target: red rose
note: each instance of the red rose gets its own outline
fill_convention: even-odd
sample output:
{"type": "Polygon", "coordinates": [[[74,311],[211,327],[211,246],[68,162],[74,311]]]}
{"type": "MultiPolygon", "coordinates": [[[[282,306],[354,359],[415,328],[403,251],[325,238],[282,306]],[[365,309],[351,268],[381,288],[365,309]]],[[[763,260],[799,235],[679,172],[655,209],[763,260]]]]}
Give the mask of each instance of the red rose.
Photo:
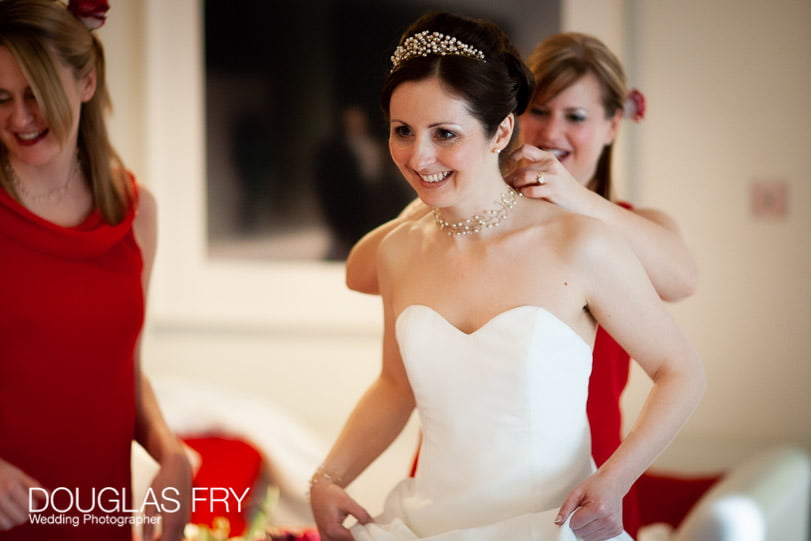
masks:
{"type": "Polygon", "coordinates": [[[275,541],[318,541],[321,539],[316,528],[282,528],[274,527],[267,530],[268,539],[275,541]]]}
{"type": "Polygon", "coordinates": [[[303,532],[301,536],[301,541],[320,541],[320,537],[317,530],[313,529],[308,529],[303,532]]]}
{"type": "Polygon", "coordinates": [[[644,118],[646,110],[646,101],[644,96],[639,90],[634,88],[629,93],[626,99],[625,106],[625,116],[631,119],[635,122],[638,122],[644,118]]]}
{"type": "Polygon", "coordinates": [[[83,22],[88,29],[95,29],[103,25],[106,19],[106,14],[109,9],[109,5],[108,0],[69,0],[67,9],[83,22]]]}

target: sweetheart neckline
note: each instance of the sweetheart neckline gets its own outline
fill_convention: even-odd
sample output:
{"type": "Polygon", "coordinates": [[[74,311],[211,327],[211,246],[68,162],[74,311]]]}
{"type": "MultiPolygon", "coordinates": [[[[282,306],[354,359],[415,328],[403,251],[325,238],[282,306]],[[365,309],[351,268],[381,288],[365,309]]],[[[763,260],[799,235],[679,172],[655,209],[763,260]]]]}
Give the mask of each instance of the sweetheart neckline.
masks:
{"type": "Polygon", "coordinates": [[[467,337],[472,337],[476,335],[486,328],[492,325],[497,320],[511,313],[525,309],[533,309],[547,315],[553,320],[557,322],[572,334],[585,346],[591,351],[593,348],[579,333],[553,313],[547,309],[539,305],[525,304],[506,309],[494,315],[473,331],[469,332],[465,332],[451,322],[441,313],[430,306],[424,304],[416,303],[407,305],[395,318],[395,325],[397,325],[404,314],[412,308],[424,308],[436,315],[450,327],[455,330],[460,334],[467,337]]]}

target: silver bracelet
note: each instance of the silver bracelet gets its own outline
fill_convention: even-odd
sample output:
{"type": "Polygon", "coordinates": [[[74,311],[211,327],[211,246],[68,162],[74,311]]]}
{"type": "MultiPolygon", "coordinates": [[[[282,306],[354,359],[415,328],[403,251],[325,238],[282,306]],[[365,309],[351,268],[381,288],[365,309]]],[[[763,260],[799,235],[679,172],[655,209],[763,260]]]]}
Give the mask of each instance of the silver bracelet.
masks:
{"type": "Polygon", "coordinates": [[[342,478],[336,474],[327,471],[323,464],[318,466],[318,467],[310,479],[308,493],[312,490],[315,485],[324,481],[341,486],[342,478]]]}

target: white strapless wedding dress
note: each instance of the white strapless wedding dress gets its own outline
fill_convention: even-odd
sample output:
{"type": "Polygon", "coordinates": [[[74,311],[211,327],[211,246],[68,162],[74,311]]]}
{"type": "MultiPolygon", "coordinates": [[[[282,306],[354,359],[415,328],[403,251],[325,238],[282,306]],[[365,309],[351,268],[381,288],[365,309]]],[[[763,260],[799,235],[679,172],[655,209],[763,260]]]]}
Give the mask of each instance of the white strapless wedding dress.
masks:
{"type": "MultiPolygon", "coordinates": [[[[421,305],[410,305],[399,316],[395,325],[399,346],[416,400],[423,433],[417,476],[400,481],[386,499],[383,514],[366,526],[356,525],[351,529],[356,540],[369,541],[429,539],[437,541],[495,541],[499,540],[576,541],[567,521],[561,528],[553,523],[560,505],[572,488],[594,471],[586,409],[587,391],[592,359],[591,347],[573,330],[545,309],[535,306],[519,306],[498,315],[470,335],[459,330],[431,308],[421,305]]],[[[633,541],[625,533],[614,540],[633,541]]]]}

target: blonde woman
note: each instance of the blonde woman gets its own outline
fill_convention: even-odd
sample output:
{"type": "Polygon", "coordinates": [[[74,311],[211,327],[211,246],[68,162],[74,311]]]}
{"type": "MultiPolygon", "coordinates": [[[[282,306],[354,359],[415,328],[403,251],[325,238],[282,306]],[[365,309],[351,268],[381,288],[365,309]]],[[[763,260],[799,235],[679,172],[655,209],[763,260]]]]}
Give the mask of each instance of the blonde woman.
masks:
{"type": "Polygon", "coordinates": [[[133,439],[142,444],[161,466],[151,488],[161,498],[145,508],[151,519],[144,523],[145,538],[151,539],[160,518],[163,540],[179,541],[188,518],[191,472],[181,445],[164,422],[149,383],[140,368],[139,347],[146,292],[155,251],[156,213],[154,198],[127,172],[108,140],[104,116],[108,101],[102,44],[78,17],[97,22],[105,15],[74,2],[68,7],[54,0],[4,0],[0,2],[0,285],[0,531],[2,539],[132,540],[132,509],[141,509],[141,502],[130,501],[130,450],[133,439]]]}

